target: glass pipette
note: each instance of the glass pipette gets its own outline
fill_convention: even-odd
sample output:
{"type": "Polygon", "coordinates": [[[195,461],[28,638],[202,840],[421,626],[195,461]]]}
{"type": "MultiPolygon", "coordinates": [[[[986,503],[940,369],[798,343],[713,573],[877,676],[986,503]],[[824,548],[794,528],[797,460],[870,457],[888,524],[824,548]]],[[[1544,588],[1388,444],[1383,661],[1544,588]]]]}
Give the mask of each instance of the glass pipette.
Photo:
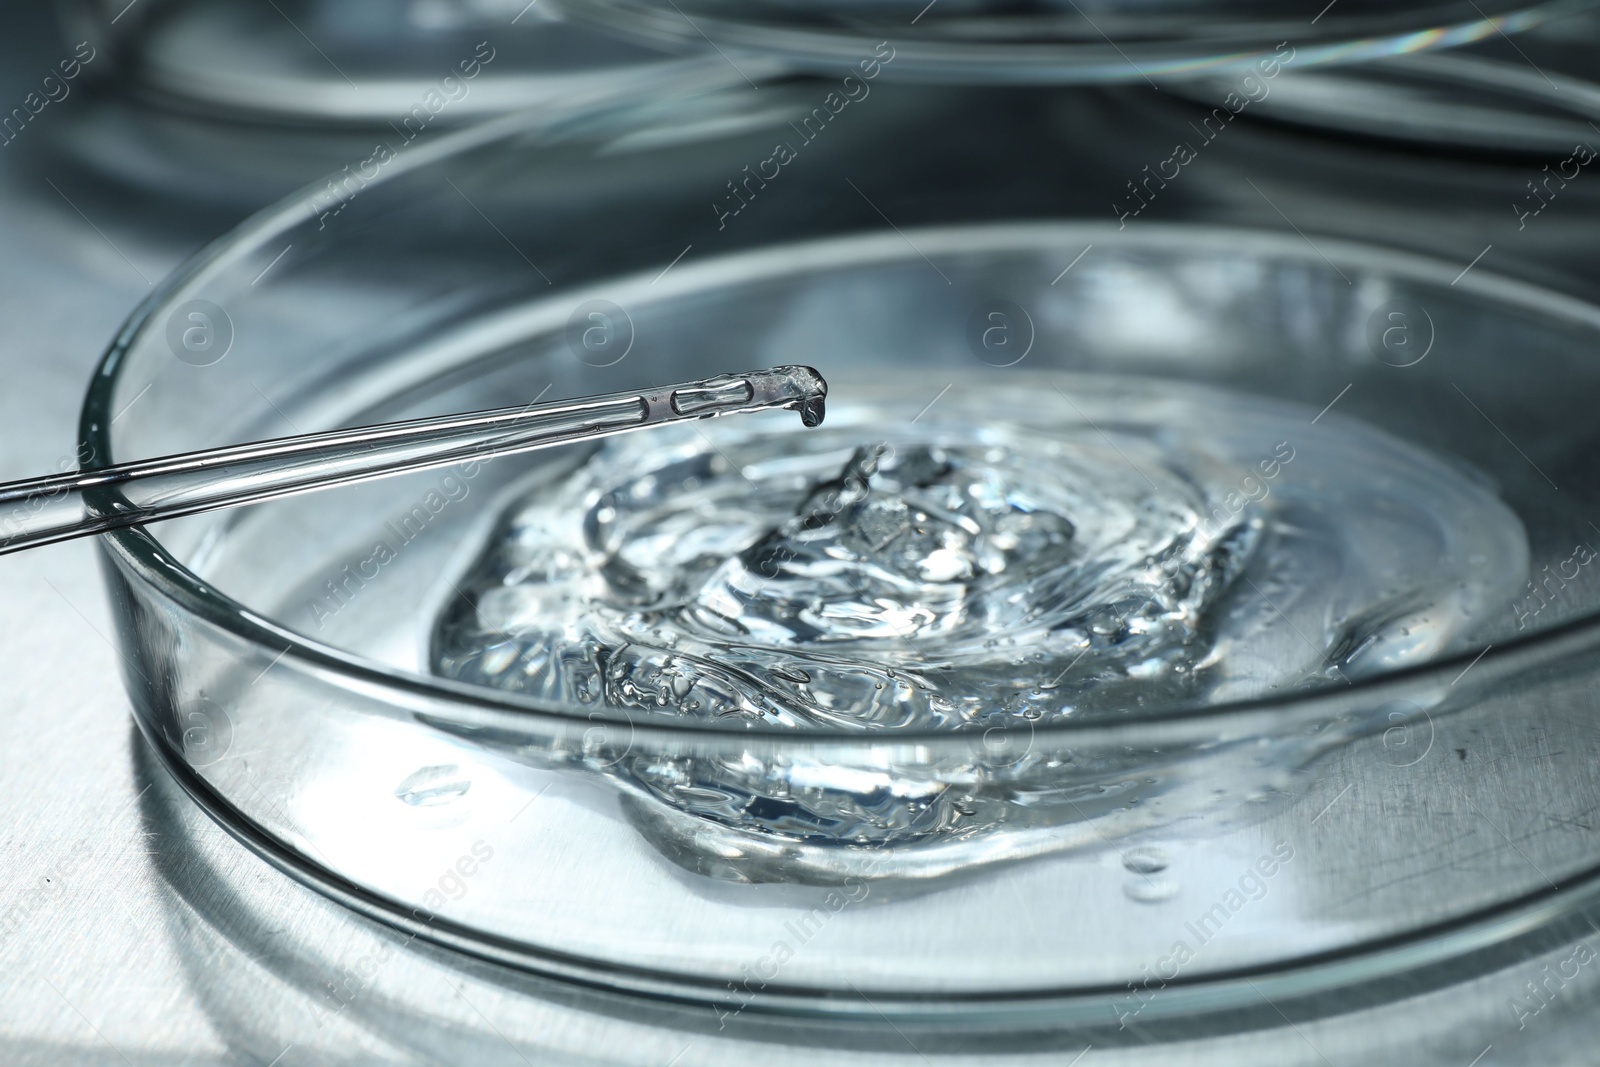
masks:
{"type": "Polygon", "coordinates": [[[600,438],[672,422],[773,409],[798,410],[806,427],[822,423],[827,384],[818,372],[805,366],[785,366],[653,389],[301,435],[0,484],[0,554],[95,533],[403,473],[600,438]]]}

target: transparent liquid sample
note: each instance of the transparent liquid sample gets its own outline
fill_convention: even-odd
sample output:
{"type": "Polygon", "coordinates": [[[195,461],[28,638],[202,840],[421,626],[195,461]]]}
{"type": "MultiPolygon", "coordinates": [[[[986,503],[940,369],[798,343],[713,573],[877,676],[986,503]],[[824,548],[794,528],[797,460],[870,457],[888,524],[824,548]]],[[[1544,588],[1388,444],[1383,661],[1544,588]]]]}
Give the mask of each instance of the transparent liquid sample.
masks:
{"type": "MultiPolygon", "coordinates": [[[[885,382],[835,382],[828,426],[811,431],[761,418],[664,430],[604,444],[559,482],[537,489],[509,509],[434,631],[433,664],[439,674],[579,708],[611,707],[639,716],[873,732],[910,729],[964,731],[979,739],[969,767],[863,773],[787,757],[779,761],[629,757],[606,769],[647,801],[733,829],[814,844],[899,845],[989,834],[1019,816],[1015,804],[987,804],[986,784],[1016,780],[1031,754],[991,741],[1066,719],[1114,719],[1140,707],[1196,707],[1310,686],[1335,686],[1457,649],[1500,618],[1528,570],[1522,526],[1485,485],[1414,448],[1352,421],[1184,383],[1006,372],[961,379],[932,408],[885,382]]],[[[1036,802],[1028,818],[1062,818],[1036,802]]]]}

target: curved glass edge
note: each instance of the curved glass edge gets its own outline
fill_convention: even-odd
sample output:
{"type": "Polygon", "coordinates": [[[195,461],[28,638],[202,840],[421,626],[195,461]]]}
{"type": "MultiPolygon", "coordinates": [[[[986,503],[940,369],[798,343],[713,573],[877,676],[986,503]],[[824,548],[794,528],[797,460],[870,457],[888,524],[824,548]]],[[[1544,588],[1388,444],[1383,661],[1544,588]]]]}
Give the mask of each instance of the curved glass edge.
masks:
{"type": "MultiPolygon", "coordinates": [[[[1432,91],[1447,94],[1462,89],[1499,93],[1507,102],[1534,105],[1571,116],[1571,127],[1546,131],[1520,123],[1515,115],[1506,117],[1516,128],[1495,126],[1464,110],[1461,127],[1435,123],[1425,127],[1393,120],[1404,115],[1404,110],[1376,121],[1360,108],[1344,110],[1325,104],[1326,94],[1310,106],[1297,102],[1285,103],[1278,96],[1256,116],[1265,121],[1404,144],[1423,143],[1446,150],[1487,151],[1537,157],[1565,149],[1592,129],[1585,123],[1600,116],[1600,85],[1574,76],[1471,53],[1438,51],[1412,54],[1392,59],[1377,68],[1329,68],[1333,77],[1362,79],[1365,70],[1398,75],[1420,82],[1432,91]]],[[[1195,102],[1209,104],[1212,95],[1231,88],[1224,77],[1207,75],[1166,86],[1166,91],[1195,102]]],[[[1306,78],[1321,78],[1329,74],[1311,73],[1306,78]]]]}
{"type": "Polygon", "coordinates": [[[741,51],[778,56],[802,69],[849,74],[882,38],[895,47],[894,64],[885,66],[891,80],[981,84],[1102,84],[1244,71],[1272,53],[1280,41],[1295,46],[1295,66],[1354,63],[1469,44],[1502,34],[1519,33],[1547,21],[1594,7],[1596,0],[1552,0],[1493,17],[1474,6],[1478,16],[1445,26],[1396,28],[1388,25],[1341,26],[1336,19],[1319,31],[1311,22],[1265,24],[1254,35],[1188,38],[1171,44],[1116,43],[1110,39],[1085,43],[952,41],[926,28],[874,23],[870,32],[826,31],[727,19],[699,11],[690,24],[674,7],[651,0],[558,0],[566,17],[640,42],[687,47],[708,38],[741,51]]]}
{"type": "MultiPolygon", "coordinates": [[[[168,745],[158,729],[136,710],[135,724],[168,773],[213,821],[263,861],[332,901],[401,932],[485,962],[608,993],[636,996],[700,1008],[735,1008],[755,1019],[810,1019],[858,1026],[885,1023],[930,1029],[989,1028],[1118,1032],[1114,1003],[1127,995],[1122,985],[944,997],[876,991],[871,1002],[826,991],[770,986],[755,1000],[742,1000],[722,984],[655,971],[601,964],[563,954],[542,952],[419,912],[340,877],[256,826],[219,794],[168,745]]],[[[1593,929],[1600,912],[1600,868],[1595,866],[1556,886],[1450,921],[1400,935],[1269,966],[1171,980],[1141,1010],[1140,1033],[1158,1037],[1161,1025],[1181,1023],[1185,1036],[1195,1035],[1197,1019],[1216,1032],[1236,1032],[1324,1014],[1330,997],[1341,1014],[1442,988],[1460,980],[1461,972],[1486,973],[1522,963],[1593,929]]]]}

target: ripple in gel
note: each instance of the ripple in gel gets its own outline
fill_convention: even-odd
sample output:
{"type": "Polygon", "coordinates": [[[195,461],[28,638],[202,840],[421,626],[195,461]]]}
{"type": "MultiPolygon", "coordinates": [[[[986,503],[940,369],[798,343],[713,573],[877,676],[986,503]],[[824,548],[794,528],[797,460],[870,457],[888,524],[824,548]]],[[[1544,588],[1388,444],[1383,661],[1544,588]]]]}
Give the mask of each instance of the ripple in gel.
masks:
{"type": "MultiPolygon", "coordinates": [[[[610,706],[640,715],[844,730],[940,729],[985,732],[1073,719],[1112,720],[1137,707],[1195,707],[1345,682],[1456,651],[1504,611],[1527,574],[1527,547],[1520,523],[1492,492],[1461,469],[1361,423],[1294,405],[1182,383],[1008,371],[961,378],[925,415],[917,416],[948,374],[906,376],[927,387],[908,397],[894,382],[834,380],[827,426],[805,431],[783,417],[750,416],[613,438],[559,483],[540,487],[509,507],[434,630],[433,668],[444,676],[583,708],[610,706]]],[[[648,792],[679,810],[746,829],[815,841],[882,842],[973,830],[949,803],[910,794],[904,804],[795,785],[808,771],[728,761],[683,760],[636,771],[648,792]]]]}

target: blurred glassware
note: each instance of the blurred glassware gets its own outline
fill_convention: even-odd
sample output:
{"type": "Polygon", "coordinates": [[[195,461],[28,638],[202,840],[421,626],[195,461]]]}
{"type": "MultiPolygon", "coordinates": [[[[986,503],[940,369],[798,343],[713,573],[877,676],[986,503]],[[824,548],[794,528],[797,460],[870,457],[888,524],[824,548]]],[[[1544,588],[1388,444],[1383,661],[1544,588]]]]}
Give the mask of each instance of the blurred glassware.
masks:
{"type": "MultiPolygon", "coordinates": [[[[1564,158],[1579,144],[1600,145],[1600,83],[1600,14],[1582,11],[1546,21],[1513,38],[1497,35],[1476,44],[1445,52],[1398,56],[1350,65],[1287,70],[1268,95],[1252,102],[1250,117],[1341,135],[1384,139],[1431,150],[1476,155],[1487,153],[1564,158]]],[[[1234,86],[1225,77],[1201,76],[1162,84],[1170,92],[1210,106],[1220,103],[1234,86]]]]}
{"type": "MultiPolygon", "coordinates": [[[[498,0],[176,0],[57,0],[57,13],[68,41],[86,41],[97,57],[82,69],[103,90],[76,104],[47,134],[51,151],[95,181],[178,202],[252,210],[315,178],[368,158],[376,142],[398,147],[516,109],[546,107],[568,98],[644,85],[663,75],[697,76],[708,84],[743,83],[744,74],[710,48],[673,50],[630,42],[557,18],[544,1],[517,4],[498,0]]],[[[774,64],[750,57],[739,65],[754,78],[770,73],[774,64]]]]}
{"type": "Polygon", "coordinates": [[[555,18],[544,3],[513,0],[145,0],[134,6],[122,0],[61,0],[63,20],[74,39],[85,36],[110,55],[125,88],[176,108],[268,122],[378,126],[400,122],[425,106],[427,124],[453,126],[521,107],[534,107],[597,88],[623,88],[631,80],[681,67],[695,59],[624,41],[555,18]]]}
{"type": "Polygon", "coordinates": [[[1401,4],[1375,0],[1349,0],[1288,12],[1277,0],[1139,0],[1005,2],[1001,0],[699,0],[560,0],[561,8],[575,17],[639,40],[695,47],[705,42],[778,56],[804,68],[847,73],[885,40],[897,53],[892,79],[978,83],[1085,83],[1159,79],[1174,74],[1241,71],[1282,44],[1293,45],[1301,66],[1347,62],[1467,43],[1504,32],[1519,32],[1549,18],[1592,5],[1593,0],[1560,0],[1531,4],[1523,0],[1446,0],[1401,4]]]}

